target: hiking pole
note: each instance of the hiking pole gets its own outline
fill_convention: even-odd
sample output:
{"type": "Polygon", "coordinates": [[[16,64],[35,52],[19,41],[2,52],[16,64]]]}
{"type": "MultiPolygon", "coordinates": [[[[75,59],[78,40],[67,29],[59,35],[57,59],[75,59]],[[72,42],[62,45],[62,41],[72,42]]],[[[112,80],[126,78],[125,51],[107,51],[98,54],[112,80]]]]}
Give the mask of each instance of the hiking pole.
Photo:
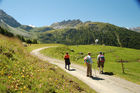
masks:
{"type": "Polygon", "coordinates": [[[93,68],[95,75],[96,78],[96,70],[93,64],[93,68]]]}

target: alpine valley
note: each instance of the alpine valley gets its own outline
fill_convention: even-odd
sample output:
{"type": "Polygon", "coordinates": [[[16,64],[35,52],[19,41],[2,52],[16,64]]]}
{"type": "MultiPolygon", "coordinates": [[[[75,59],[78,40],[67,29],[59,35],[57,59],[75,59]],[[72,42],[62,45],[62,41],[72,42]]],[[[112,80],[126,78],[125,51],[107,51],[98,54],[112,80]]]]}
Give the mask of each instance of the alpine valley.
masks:
{"type": "Polygon", "coordinates": [[[82,21],[78,19],[74,20],[65,20],[61,22],[53,23],[53,24],[49,26],[39,27],[35,27],[27,25],[23,25],[16,21],[14,18],[7,14],[2,10],[0,10],[0,27],[15,35],[19,35],[24,37],[25,38],[36,39],[41,43],[58,43],[70,45],[78,45],[95,44],[95,40],[98,39],[98,44],[102,45],[106,45],[124,47],[131,48],[140,49],[140,33],[136,31],[131,31],[133,30],[129,29],[123,27],[119,27],[112,24],[100,22],[90,22],[92,21],[82,22],[82,21]]]}

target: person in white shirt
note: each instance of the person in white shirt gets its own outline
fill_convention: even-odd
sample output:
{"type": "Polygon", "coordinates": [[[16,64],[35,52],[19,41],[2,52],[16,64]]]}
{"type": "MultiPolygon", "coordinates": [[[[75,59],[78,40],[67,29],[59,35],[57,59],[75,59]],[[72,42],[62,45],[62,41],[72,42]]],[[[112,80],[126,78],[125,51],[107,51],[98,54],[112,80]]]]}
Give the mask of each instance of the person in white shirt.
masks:
{"type": "Polygon", "coordinates": [[[93,62],[91,57],[91,53],[88,53],[86,60],[87,70],[87,77],[92,77],[92,64],[93,62]]]}

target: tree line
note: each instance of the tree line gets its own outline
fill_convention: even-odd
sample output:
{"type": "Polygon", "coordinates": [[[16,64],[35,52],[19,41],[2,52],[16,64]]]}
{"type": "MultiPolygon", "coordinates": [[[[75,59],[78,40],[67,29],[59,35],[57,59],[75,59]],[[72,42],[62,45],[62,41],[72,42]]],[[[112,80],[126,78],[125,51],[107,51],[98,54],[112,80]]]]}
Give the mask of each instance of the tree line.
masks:
{"type": "Polygon", "coordinates": [[[99,40],[98,44],[103,45],[103,44],[106,45],[115,46],[131,48],[140,49],[140,33],[135,32],[127,29],[125,28],[117,27],[117,26],[106,23],[88,23],[84,24],[75,28],[57,29],[52,31],[46,32],[39,37],[42,42],[49,43],[59,43],[71,45],[82,44],[95,44],[95,40],[97,39],[99,40]]]}
{"type": "Polygon", "coordinates": [[[6,30],[1,27],[0,28],[0,34],[10,37],[16,37],[23,42],[25,42],[29,44],[37,44],[38,43],[37,39],[29,39],[24,37],[20,35],[15,35],[12,33],[6,30]]]}

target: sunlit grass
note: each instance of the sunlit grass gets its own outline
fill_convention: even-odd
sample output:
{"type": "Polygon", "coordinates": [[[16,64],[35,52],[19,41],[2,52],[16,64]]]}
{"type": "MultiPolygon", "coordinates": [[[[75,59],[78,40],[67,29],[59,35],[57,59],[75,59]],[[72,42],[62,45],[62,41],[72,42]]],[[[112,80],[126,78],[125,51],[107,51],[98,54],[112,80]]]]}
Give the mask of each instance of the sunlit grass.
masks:
{"type": "Polygon", "coordinates": [[[60,44],[27,44],[27,48],[26,46],[27,51],[31,52],[32,50],[44,47],[51,46],[64,46],[60,44]]]}
{"type": "Polygon", "coordinates": [[[94,69],[96,67],[97,69],[97,56],[99,53],[101,51],[105,53],[105,60],[106,58],[105,66],[104,70],[107,72],[112,72],[116,75],[118,76],[134,82],[140,84],[140,54],[140,50],[125,48],[109,46],[95,45],[81,45],[77,46],[64,46],[51,48],[43,50],[40,52],[48,56],[57,58],[63,60],[64,54],[67,52],[69,52],[71,59],[72,63],[76,63],[82,65],[84,65],[84,61],[83,60],[84,56],[86,56],[88,52],[91,52],[93,60],[94,61],[93,65],[94,69]],[[126,61],[124,64],[125,70],[125,74],[122,74],[121,62],[117,62],[121,60],[126,61]],[[81,54],[82,52],[83,54],[83,55],[81,54]]]}
{"type": "MultiPolygon", "coordinates": [[[[91,93],[95,93],[94,91],[82,82],[70,75],[65,73],[65,72],[56,66],[50,64],[46,62],[40,60],[30,55],[24,48],[22,44],[19,40],[11,38],[8,38],[0,35],[0,93],[57,93],[78,93],[82,92],[91,93]]],[[[36,47],[34,47],[35,49],[41,46],[41,47],[45,45],[36,46],[35,44],[36,47]]]]}

